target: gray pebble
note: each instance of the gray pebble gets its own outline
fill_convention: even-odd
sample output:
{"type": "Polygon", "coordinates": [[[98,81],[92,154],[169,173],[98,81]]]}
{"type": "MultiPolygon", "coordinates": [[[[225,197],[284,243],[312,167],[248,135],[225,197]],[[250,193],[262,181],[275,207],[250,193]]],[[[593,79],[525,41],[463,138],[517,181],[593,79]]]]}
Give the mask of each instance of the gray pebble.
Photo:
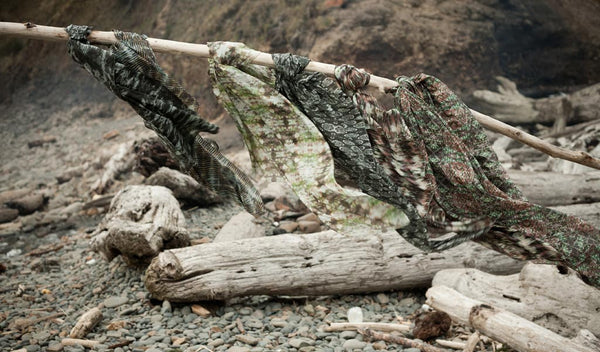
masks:
{"type": "Polygon", "coordinates": [[[356,331],[352,331],[348,330],[346,331],[342,331],[340,334],[340,336],[341,338],[346,340],[355,338],[357,336],[357,332],[356,331]]]}
{"type": "Polygon", "coordinates": [[[218,338],[208,343],[209,348],[210,347],[217,347],[222,345],[226,342],[223,339],[219,338],[218,338]]]}
{"type": "Polygon", "coordinates": [[[389,303],[389,299],[388,295],[387,295],[383,293],[380,293],[376,295],[376,299],[379,303],[384,305],[389,303]]]}
{"type": "Polygon", "coordinates": [[[253,313],[253,309],[248,307],[244,307],[240,309],[239,309],[238,313],[241,315],[249,315],[253,313]]]}
{"type": "Polygon", "coordinates": [[[368,344],[364,342],[356,339],[349,339],[343,343],[342,347],[347,350],[362,349],[368,344]]]}
{"type": "Polygon", "coordinates": [[[40,346],[36,344],[32,345],[28,345],[24,347],[27,352],[35,352],[40,351],[40,346]]]}
{"type": "Polygon", "coordinates": [[[314,345],[314,341],[302,338],[292,338],[288,340],[289,345],[295,348],[299,348],[307,346],[311,346],[314,345]]]}
{"type": "Polygon", "coordinates": [[[227,348],[227,352],[248,352],[251,350],[247,347],[239,346],[233,346],[228,349],[227,348]]]}
{"type": "Polygon", "coordinates": [[[162,302],[162,304],[161,313],[164,314],[168,312],[169,313],[173,312],[172,311],[172,307],[169,301],[167,300],[166,300],[162,302]]]}
{"type": "Polygon", "coordinates": [[[120,306],[127,303],[128,302],[128,298],[127,297],[119,296],[113,296],[106,298],[103,303],[105,304],[103,305],[108,308],[112,308],[120,306]]]}
{"type": "Polygon", "coordinates": [[[275,327],[284,327],[288,325],[287,321],[277,318],[275,318],[270,321],[271,325],[275,327]]]}

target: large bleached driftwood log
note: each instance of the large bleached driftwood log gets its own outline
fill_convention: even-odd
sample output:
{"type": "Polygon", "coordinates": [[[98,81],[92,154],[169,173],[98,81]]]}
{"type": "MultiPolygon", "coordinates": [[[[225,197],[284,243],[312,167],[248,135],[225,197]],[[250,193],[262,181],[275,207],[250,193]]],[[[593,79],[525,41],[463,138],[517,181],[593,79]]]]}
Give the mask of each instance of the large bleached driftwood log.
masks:
{"type": "Polygon", "coordinates": [[[509,170],[509,177],[521,188],[527,199],[534,203],[546,206],[566,205],[571,204],[600,202],[600,172],[595,171],[583,174],[563,174],[555,172],[534,172],[513,170],[509,170]]]}
{"type": "Polygon", "coordinates": [[[504,77],[496,77],[498,82],[497,91],[479,90],[473,92],[474,103],[484,111],[500,121],[516,124],[530,124],[534,123],[553,124],[559,128],[564,128],[567,122],[574,123],[594,120],[600,118],[600,83],[585,88],[568,95],[564,94],[547,98],[535,99],[526,97],[518,91],[515,83],[504,77]]]}
{"type": "Polygon", "coordinates": [[[445,286],[435,286],[426,291],[427,303],[434,308],[449,314],[453,321],[473,327],[487,336],[506,344],[521,352],[562,352],[566,351],[581,352],[593,352],[594,350],[584,346],[578,342],[559,335],[528,320],[507,311],[467,297],[456,291],[445,286]]]}
{"type": "Polygon", "coordinates": [[[600,201],[595,203],[583,204],[576,204],[561,206],[555,206],[549,207],[552,209],[571,215],[576,216],[591,224],[597,228],[600,228],[600,201]]]}
{"type": "Polygon", "coordinates": [[[473,243],[468,243],[441,253],[424,254],[406,242],[396,232],[382,233],[373,232],[360,235],[344,235],[331,231],[305,235],[283,235],[217,243],[211,243],[166,251],[154,259],[146,272],[145,285],[155,298],[178,302],[189,302],[203,300],[221,300],[243,295],[316,295],[347,294],[424,287],[430,284],[434,274],[442,269],[462,267],[474,267],[491,273],[506,274],[517,272],[524,264],[473,243]]]}
{"type": "Polygon", "coordinates": [[[433,286],[447,286],[468,297],[496,307],[504,309],[536,323],[563,336],[570,337],[575,337],[581,329],[586,329],[600,336],[600,315],[597,310],[600,306],[600,290],[586,284],[578,278],[574,272],[570,271],[560,272],[556,266],[527,263],[519,274],[504,276],[493,275],[474,269],[449,269],[438,272],[433,279],[433,286]]]}
{"type": "Polygon", "coordinates": [[[128,186],[119,192],[113,199],[109,211],[94,233],[91,243],[92,250],[102,253],[109,261],[121,253],[126,262],[131,265],[142,265],[146,264],[163,249],[175,248],[191,245],[185,225],[185,219],[178,202],[167,188],[160,186],[128,186]]]}

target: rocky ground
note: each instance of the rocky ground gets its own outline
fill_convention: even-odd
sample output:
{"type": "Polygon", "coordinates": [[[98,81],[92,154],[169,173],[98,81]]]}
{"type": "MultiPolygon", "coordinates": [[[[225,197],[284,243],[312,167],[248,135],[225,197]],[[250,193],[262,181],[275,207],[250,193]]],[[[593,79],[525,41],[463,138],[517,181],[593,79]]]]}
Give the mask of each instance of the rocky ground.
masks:
{"type": "MultiPolygon", "coordinates": [[[[365,321],[398,322],[400,317],[408,319],[423,306],[425,292],[389,292],[331,297],[250,297],[226,301],[180,305],[152,300],[143,284],[144,270],[128,267],[119,256],[110,263],[88,246],[93,232],[106,213],[110,196],[127,185],[144,183],[144,176],[126,167],[110,185],[101,183],[114,155],[129,151],[134,141],[153,135],[127,105],[117,100],[68,59],[63,44],[0,38],[0,70],[4,83],[0,88],[0,202],[12,205],[0,209],[0,351],[82,351],[83,346],[64,346],[59,343],[68,335],[78,318],[93,307],[101,307],[103,319],[84,339],[97,341],[96,350],[135,351],[337,351],[404,350],[398,345],[381,341],[367,341],[355,332],[324,332],[325,323],[347,321],[348,308],[361,307],[365,321]]],[[[311,1],[308,7],[297,1],[238,1],[198,2],[152,1],[126,2],[114,0],[98,5],[76,2],[47,1],[41,4],[10,0],[0,11],[0,20],[64,26],[72,22],[95,25],[99,29],[121,28],[162,38],[198,42],[213,40],[241,40],[262,51],[291,51],[329,62],[350,62],[389,77],[423,71],[440,76],[465,97],[475,88],[493,87],[493,75],[507,75],[536,96],[598,82],[597,38],[598,4],[592,0],[546,1],[468,1],[463,4],[446,1],[311,1]]],[[[248,169],[248,161],[234,127],[211,95],[204,59],[160,55],[160,62],[201,100],[201,112],[222,126],[217,141],[232,159],[248,169]]],[[[232,203],[219,203],[206,208],[187,203],[184,212],[192,241],[212,241],[227,221],[242,210],[232,203]]],[[[284,231],[315,232],[320,225],[277,221],[287,202],[274,203],[266,234],[271,236],[284,231]]],[[[463,339],[470,331],[454,326],[447,339],[463,339]]],[[[495,347],[488,341],[484,347],[491,351],[495,347]]],[[[403,351],[418,352],[412,347],[403,351]]]]}
{"type": "MultiPolygon", "coordinates": [[[[0,312],[0,350],[37,351],[82,351],[83,346],[64,346],[60,343],[70,332],[79,317],[93,307],[100,307],[104,318],[84,339],[98,341],[95,350],[136,351],[260,351],[267,350],[296,351],[403,350],[399,345],[382,341],[368,341],[354,331],[326,332],[321,328],[329,322],[345,322],[350,307],[361,307],[365,321],[397,323],[419,311],[425,299],[424,292],[385,292],[362,295],[315,297],[277,297],[259,296],[236,299],[225,302],[199,302],[195,304],[174,304],[153,300],[143,284],[144,270],[128,267],[120,257],[108,263],[99,253],[91,251],[89,244],[94,231],[107,210],[109,196],[129,184],[138,184],[144,182],[144,176],[127,168],[98,195],[98,183],[110,167],[114,155],[131,148],[133,141],[153,135],[133,112],[121,102],[109,98],[107,103],[63,109],[34,110],[28,104],[3,106],[8,118],[0,121],[1,147],[0,194],[3,203],[20,204],[13,220],[4,219],[0,227],[0,301],[2,305],[0,312]],[[112,111],[112,116],[104,116],[101,111],[112,111]]],[[[192,241],[200,242],[212,240],[228,220],[242,210],[238,205],[226,202],[207,207],[185,204],[184,213],[192,241]]],[[[265,226],[265,234],[315,232],[321,225],[309,222],[277,221],[286,213],[303,214],[302,209],[293,209],[294,201],[282,191],[267,187],[263,194],[270,199],[283,196],[267,204],[273,222],[265,226]]],[[[219,121],[223,127],[218,143],[231,146],[227,155],[248,170],[249,164],[245,151],[236,147],[236,133],[226,121],[219,121]]],[[[448,339],[467,336],[468,330],[455,326],[448,339]]],[[[403,351],[417,352],[413,347],[403,351]]]]}
{"type": "MultiPolygon", "coordinates": [[[[105,165],[112,152],[142,136],[151,134],[142,125],[141,120],[125,109],[114,117],[93,117],[94,106],[50,115],[40,126],[17,133],[2,125],[3,155],[1,197],[15,197],[14,202],[39,194],[42,200],[32,205],[31,214],[21,214],[15,219],[0,225],[1,257],[0,325],[2,332],[0,339],[0,350],[53,351],[77,351],[85,349],[80,346],[61,346],[60,341],[67,336],[79,317],[93,307],[100,306],[104,319],[84,338],[99,341],[96,350],[135,351],[248,351],[279,350],[284,351],[403,350],[398,346],[380,341],[366,341],[356,332],[325,332],[320,328],[328,322],[345,322],[348,308],[362,307],[365,321],[398,322],[398,317],[406,317],[418,310],[424,301],[423,292],[394,292],[336,297],[278,297],[256,296],[224,302],[200,302],[196,305],[178,305],[153,300],[143,285],[144,270],[128,267],[119,257],[109,263],[101,255],[90,250],[89,243],[92,234],[107,208],[106,203],[93,203],[92,189],[105,170],[105,165]]],[[[243,210],[233,203],[221,203],[207,208],[191,207],[184,211],[192,240],[211,240],[231,217],[243,210]]],[[[129,171],[106,190],[109,195],[127,184],[142,182],[143,176],[129,171]]],[[[283,232],[280,227],[268,226],[268,234],[283,232]]]]}

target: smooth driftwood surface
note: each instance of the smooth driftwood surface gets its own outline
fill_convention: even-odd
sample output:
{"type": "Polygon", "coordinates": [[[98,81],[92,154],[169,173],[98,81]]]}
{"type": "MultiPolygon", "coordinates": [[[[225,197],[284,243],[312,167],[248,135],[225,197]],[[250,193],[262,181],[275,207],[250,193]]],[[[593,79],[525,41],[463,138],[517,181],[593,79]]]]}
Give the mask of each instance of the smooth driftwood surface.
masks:
{"type": "Polygon", "coordinates": [[[432,285],[449,287],[468,297],[499,308],[504,309],[536,323],[563,336],[575,337],[582,328],[588,330],[600,337],[600,290],[586,284],[572,271],[561,273],[556,266],[527,263],[519,274],[503,276],[489,274],[475,269],[454,269],[442,270],[435,275],[432,285]]]}
{"type": "Polygon", "coordinates": [[[553,172],[533,172],[527,171],[509,170],[508,172],[511,180],[520,187],[527,199],[533,203],[548,206],[566,205],[571,204],[600,202],[600,172],[595,171],[583,174],[564,174],[553,172]]]}
{"type": "Polygon", "coordinates": [[[191,245],[185,225],[185,219],[178,202],[173,196],[170,190],[161,186],[128,186],[122,190],[113,198],[109,211],[97,228],[91,242],[92,249],[103,254],[109,261],[121,253],[125,261],[131,265],[143,265],[149,263],[151,259],[164,249],[181,247],[191,245]]]}
{"type": "Polygon", "coordinates": [[[456,322],[470,326],[487,336],[506,344],[521,352],[593,352],[594,350],[584,346],[579,343],[559,335],[528,320],[507,311],[467,297],[456,291],[445,286],[434,286],[427,291],[427,304],[438,310],[447,313],[456,322]]]}
{"type": "Polygon", "coordinates": [[[565,128],[567,122],[575,123],[589,121],[600,118],[600,83],[593,85],[572,93],[537,99],[526,97],[519,92],[515,83],[504,77],[495,77],[498,83],[497,92],[486,90],[477,90],[472,93],[476,104],[499,121],[517,124],[527,124],[538,123],[553,124],[557,127],[565,128]]]}
{"type": "Polygon", "coordinates": [[[561,206],[555,206],[549,207],[552,209],[571,215],[576,216],[586,221],[597,228],[600,228],[600,202],[595,203],[585,204],[576,204],[561,206]]]}
{"type": "Polygon", "coordinates": [[[409,244],[395,232],[381,233],[373,231],[358,235],[343,235],[330,230],[306,235],[295,235],[289,234],[216,243],[209,243],[166,251],[154,259],[146,271],[145,285],[155,298],[178,302],[190,302],[204,300],[222,300],[245,295],[316,295],[348,294],[403,289],[428,286],[436,272],[446,268],[471,267],[499,274],[516,273],[525,264],[473,243],[468,243],[440,253],[425,254],[409,244]]]}

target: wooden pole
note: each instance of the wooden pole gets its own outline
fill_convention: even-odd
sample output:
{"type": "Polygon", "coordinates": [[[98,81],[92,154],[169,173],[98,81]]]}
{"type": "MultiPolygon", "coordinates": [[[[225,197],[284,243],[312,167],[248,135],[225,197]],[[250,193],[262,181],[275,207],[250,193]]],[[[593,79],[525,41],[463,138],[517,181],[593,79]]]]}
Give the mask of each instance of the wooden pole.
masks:
{"type": "MultiPolygon", "coordinates": [[[[490,130],[500,133],[543,152],[553,157],[560,158],[594,168],[600,169],[600,160],[583,151],[572,151],[558,147],[527,133],[479,112],[471,110],[474,116],[482,126],[490,130]]],[[[60,41],[69,40],[64,28],[38,25],[26,23],[0,22],[0,35],[6,35],[24,38],[60,41]]],[[[210,56],[208,45],[182,42],[152,38],[148,38],[149,45],[157,52],[176,53],[206,58],[210,56]]],[[[88,39],[94,44],[112,44],[116,42],[113,32],[107,31],[92,31],[88,39]]],[[[369,85],[377,88],[382,91],[397,86],[396,81],[382,77],[371,75],[369,85]]],[[[331,76],[334,72],[335,65],[311,61],[306,68],[306,71],[321,72],[331,76]]],[[[270,67],[274,66],[271,54],[255,51],[255,56],[252,60],[252,63],[270,67]]]]}

